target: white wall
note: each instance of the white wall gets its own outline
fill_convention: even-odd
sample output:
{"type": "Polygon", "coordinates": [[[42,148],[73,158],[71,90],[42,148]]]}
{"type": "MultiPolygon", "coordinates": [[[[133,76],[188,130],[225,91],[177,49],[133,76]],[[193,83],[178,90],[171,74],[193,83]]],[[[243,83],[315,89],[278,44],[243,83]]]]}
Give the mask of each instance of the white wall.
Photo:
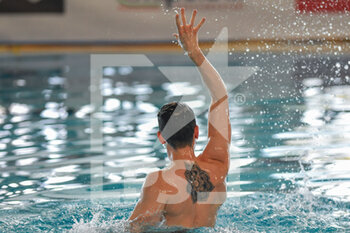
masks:
{"type": "MultiPolygon", "coordinates": [[[[172,33],[176,30],[173,17],[175,12],[172,10],[166,13],[162,7],[147,9],[127,9],[121,8],[117,0],[66,0],[66,11],[63,15],[55,14],[0,14],[0,43],[27,42],[33,42],[92,41],[163,41],[172,39],[172,33]]],[[[350,38],[350,17],[349,13],[317,14],[298,14],[295,9],[295,0],[236,0],[239,5],[235,9],[221,8],[216,9],[203,7],[205,0],[195,1],[194,6],[199,8],[200,12],[199,16],[205,16],[209,19],[200,34],[201,39],[214,39],[221,28],[227,26],[229,30],[230,40],[263,39],[331,38],[350,38]]]]}

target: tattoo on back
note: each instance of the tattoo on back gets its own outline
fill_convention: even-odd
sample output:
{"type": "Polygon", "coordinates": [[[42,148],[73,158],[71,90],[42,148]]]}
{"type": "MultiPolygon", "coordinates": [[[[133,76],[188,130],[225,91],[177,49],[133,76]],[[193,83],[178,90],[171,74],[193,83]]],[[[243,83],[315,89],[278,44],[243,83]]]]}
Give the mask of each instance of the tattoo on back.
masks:
{"type": "Polygon", "coordinates": [[[195,203],[199,200],[200,201],[204,201],[208,199],[209,194],[215,187],[211,182],[208,173],[202,170],[198,165],[194,164],[193,165],[192,167],[188,167],[186,171],[185,170],[185,175],[186,179],[188,182],[187,190],[191,195],[192,202],[195,203]]]}

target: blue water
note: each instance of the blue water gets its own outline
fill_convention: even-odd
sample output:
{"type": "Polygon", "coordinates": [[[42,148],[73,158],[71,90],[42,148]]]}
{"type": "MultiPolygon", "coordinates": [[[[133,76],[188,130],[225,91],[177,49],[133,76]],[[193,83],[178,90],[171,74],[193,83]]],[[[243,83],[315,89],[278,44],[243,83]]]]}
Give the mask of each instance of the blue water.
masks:
{"type": "MultiPolygon", "coordinates": [[[[181,55],[161,54],[147,54],[156,67],[105,67],[102,87],[103,107],[100,112],[91,112],[89,89],[89,55],[56,55],[43,55],[0,56],[0,232],[122,232],[137,200],[142,183],[147,173],[164,167],[168,162],[164,149],[156,144],[157,121],[156,114],[161,104],[184,97],[197,113],[200,136],[195,150],[198,154],[206,143],[207,103],[203,97],[203,87],[191,86],[186,82],[172,83],[160,72],[157,66],[189,66],[190,62],[181,55]],[[97,119],[101,124],[104,140],[95,140],[91,135],[91,119],[97,119]]],[[[350,55],[335,56],[322,54],[273,54],[235,53],[230,56],[230,66],[257,66],[260,70],[237,88],[230,92],[230,112],[232,127],[231,166],[227,180],[228,198],[219,212],[215,229],[198,229],[193,232],[350,232],[350,71],[350,55]],[[244,97],[244,101],[237,99],[237,94],[244,97]]],[[[169,231],[161,225],[158,230],[169,231]]]]}

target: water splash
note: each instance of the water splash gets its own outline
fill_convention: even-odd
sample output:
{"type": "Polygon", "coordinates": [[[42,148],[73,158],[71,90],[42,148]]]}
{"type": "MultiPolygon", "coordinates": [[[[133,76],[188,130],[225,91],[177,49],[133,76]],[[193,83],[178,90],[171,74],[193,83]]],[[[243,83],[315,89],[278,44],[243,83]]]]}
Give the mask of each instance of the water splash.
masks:
{"type": "Polygon", "coordinates": [[[128,221],[124,219],[120,220],[115,220],[112,218],[110,218],[106,220],[103,219],[103,214],[102,212],[98,212],[93,215],[93,217],[90,221],[82,219],[78,220],[74,219],[75,223],[69,231],[69,233],[102,233],[107,232],[114,233],[127,232],[128,222],[128,221]]]}
{"type": "MultiPolygon", "coordinates": [[[[302,190],[291,193],[258,193],[236,199],[229,198],[219,211],[216,228],[202,228],[191,231],[201,233],[207,232],[211,233],[218,232],[243,232],[247,233],[254,232],[317,232],[344,231],[350,228],[350,204],[321,197],[304,195],[302,190]]],[[[104,200],[96,204],[89,201],[72,201],[68,203],[58,202],[51,202],[32,205],[21,210],[0,210],[0,232],[7,232],[48,231],[53,228],[64,232],[77,233],[124,232],[128,224],[127,220],[136,202],[119,203],[121,202],[111,199],[109,200],[104,200]],[[41,211],[44,207],[46,210],[44,216],[41,211]]],[[[156,229],[152,229],[152,232],[173,232],[173,228],[161,227],[156,229]]]]}

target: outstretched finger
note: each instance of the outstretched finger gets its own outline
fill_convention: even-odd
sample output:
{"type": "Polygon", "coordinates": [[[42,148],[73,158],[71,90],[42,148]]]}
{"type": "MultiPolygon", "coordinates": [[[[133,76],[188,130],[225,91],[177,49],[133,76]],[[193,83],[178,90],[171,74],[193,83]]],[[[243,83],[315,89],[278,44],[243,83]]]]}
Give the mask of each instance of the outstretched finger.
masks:
{"type": "Polygon", "coordinates": [[[196,31],[198,31],[204,23],[206,20],[207,19],[203,18],[202,19],[198,25],[193,29],[196,31]]]}
{"type": "Polygon", "coordinates": [[[181,15],[183,23],[183,26],[186,26],[187,24],[185,14],[185,9],[183,8],[181,8],[181,15]]]}
{"type": "Polygon", "coordinates": [[[179,19],[179,14],[176,14],[176,24],[179,31],[180,31],[181,26],[180,17],[179,19]]]}
{"type": "Polygon", "coordinates": [[[194,26],[195,19],[197,14],[197,10],[195,9],[192,14],[192,16],[190,24],[192,26],[194,26]]]}

